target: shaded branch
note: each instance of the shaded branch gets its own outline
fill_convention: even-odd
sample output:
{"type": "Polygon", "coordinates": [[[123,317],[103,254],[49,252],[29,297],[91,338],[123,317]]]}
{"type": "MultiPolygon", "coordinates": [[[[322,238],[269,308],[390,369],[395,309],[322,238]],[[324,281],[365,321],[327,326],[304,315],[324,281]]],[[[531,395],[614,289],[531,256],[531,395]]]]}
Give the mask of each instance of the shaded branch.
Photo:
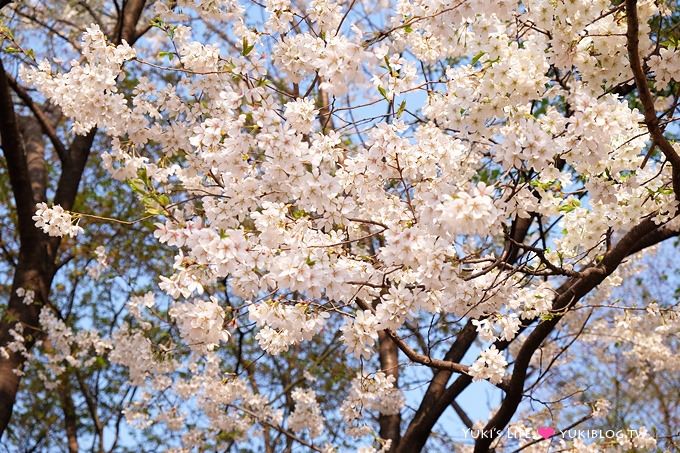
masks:
{"type": "Polygon", "coordinates": [[[451,406],[463,423],[467,428],[472,429],[474,425],[473,421],[467,414],[461,406],[460,406],[455,400],[451,402],[451,406]]]}
{"type": "Polygon", "coordinates": [[[399,348],[408,358],[414,362],[427,366],[439,369],[465,374],[469,374],[469,367],[451,360],[442,360],[434,358],[424,354],[419,353],[414,350],[391,329],[386,329],[387,334],[389,335],[399,348]]]}
{"type": "Polygon", "coordinates": [[[0,61],[0,142],[6,162],[18,216],[19,236],[22,242],[33,240],[37,231],[34,227],[32,217],[34,213],[34,197],[32,192],[30,176],[23,142],[16,114],[14,108],[8,78],[1,60],[0,61]]]}
{"type": "Polygon", "coordinates": [[[134,44],[138,37],[136,31],[136,27],[145,6],[145,0],[130,0],[123,2],[123,7],[118,19],[113,35],[113,39],[116,44],[120,44],[124,40],[130,45],[134,44]]]}
{"type": "Polygon", "coordinates": [[[35,103],[26,90],[22,87],[11,77],[11,76],[7,76],[9,84],[14,91],[35,116],[39,123],[42,131],[50,140],[62,163],[68,162],[69,156],[66,148],[58,136],[55,128],[45,112],[35,103]]]}
{"type": "MultiPolygon", "coordinates": [[[[385,329],[384,331],[407,357],[414,362],[434,368],[468,374],[469,367],[451,360],[444,360],[436,359],[424,354],[418,353],[413,349],[391,329],[385,329]]],[[[359,305],[362,310],[371,310],[368,304],[359,299],[356,299],[357,305],[359,305]]]]}

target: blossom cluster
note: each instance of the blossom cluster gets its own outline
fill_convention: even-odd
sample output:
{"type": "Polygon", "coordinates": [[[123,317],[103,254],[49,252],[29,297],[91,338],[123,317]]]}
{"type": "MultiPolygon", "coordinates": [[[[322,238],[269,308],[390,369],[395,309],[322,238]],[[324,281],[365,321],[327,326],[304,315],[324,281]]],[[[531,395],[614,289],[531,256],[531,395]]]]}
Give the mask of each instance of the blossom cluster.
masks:
{"type": "Polygon", "coordinates": [[[58,236],[56,237],[67,236],[74,237],[84,230],[75,223],[70,213],[64,210],[61,206],[57,205],[50,208],[46,203],[41,202],[36,205],[36,213],[32,218],[35,222],[36,227],[41,229],[50,236],[58,236]]]}
{"type": "Polygon", "coordinates": [[[193,348],[212,350],[216,347],[223,341],[228,341],[229,337],[229,333],[224,328],[225,315],[223,309],[214,301],[210,301],[196,300],[196,301],[178,304],[175,304],[168,312],[171,317],[175,319],[183,339],[193,348]]]}
{"type": "Polygon", "coordinates": [[[35,298],[35,291],[31,289],[26,289],[21,287],[16,289],[16,294],[17,296],[22,298],[23,303],[27,305],[31,305],[34,302],[35,298]]]}
{"type": "Polygon", "coordinates": [[[291,392],[291,397],[295,403],[295,409],[288,418],[288,426],[295,432],[300,432],[307,429],[311,438],[317,437],[322,433],[324,418],[317,400],[316,393],[310,389],[296,389],[291,392]]]}
{"type": "Polygon", "coordinates": [[[359,437],[371,432],[370,426],[356,423],[363,419],[362,411],[377,411],[385,415],[391,415],[399,412],[404,402],[404,398],[402,392],[394,387],[395,378],[380,371],[372,375],[359,375],[352,382],[350,391],[340,410],[344,418],[349,423],[348,431],[350,435],[359,437]]]}
{"type": "Polygon", "coordinates": [[[493,383],[500,383],[503,377],[507,366],[507,361],[493,344],[489,349],[484,350],[470,368],[470,375],[473,376],[473,380],[480,380],[487,379],[493,383]]]}
{"type": "Polygon", "coordinates": [[[249,318],[261,327],[256,337],[262,349],[271,354],[278,354],[287,350],[290,346],[312,338],[323,327],[325,319],[329,317],[328,313],[324,312],[317,314],[310,311],[310,307],[303,304],[292,306],[274,302],[254,304],[249,307],[249,318]]]}
{"type": "Polygon", "coordinates": [[[112,347],[111,342],[100,337],[99,333],[91,329],[83,329],[75,331],[62,320],[57,317],[51,308],[45,306],[41,309],[39,317],[40,325],[46,336],[42,341],[48,345],[45,349],[47,360],[44,370],[39,370],[39,375],[47,389],[54,389],[60,384],[58,377],[70,367],[89,367],[100,357],[104,356],[112,347]]]}

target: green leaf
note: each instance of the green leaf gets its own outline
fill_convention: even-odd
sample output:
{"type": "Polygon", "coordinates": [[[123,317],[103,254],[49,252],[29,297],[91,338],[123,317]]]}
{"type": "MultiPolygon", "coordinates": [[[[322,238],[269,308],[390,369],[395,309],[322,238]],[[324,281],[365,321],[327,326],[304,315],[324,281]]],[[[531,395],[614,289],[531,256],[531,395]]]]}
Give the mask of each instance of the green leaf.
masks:
{"type": "Polygon", "coordinates": [[[143,197],[142,202],[145,208],[145,212],[150,215],[159,215],[163,214],[163,210],[159,207],[157,201],[153,197],[147,195],[147,196],[143,197]]]}
{"type": "Polygon", "coordinates": [[[485,54],[485,52],[484,51],[480,51],[473,57],[471,61],[471,65],[475,65],[485,54]]]}
{"type": "Polygon", "coordinates": [[[14,36],[12,30],[8,27],[1,23],[0,24],[0,36],[8,39],[13,41],[14,40],[14,36]]]}
{"type": "Polygon", "coordinates": [[[254,48],[254,44],[250,45],[247,40],[248,39],[244,37],[242,43],[242,54],[243,56],[247,56],[254,48]]]}
{"type": "Polygon", "coordinates": [[[292,215],[293,219],[297,220],[304,217],[308,215],[309,214],[305,211],[301,209],[295,209],[292,211],[292,215]]]}
{"type": "Polygon", "coordinates": [[[165,25],[165,24],[160,17],[155,17],[157,18],[153,18],[150,22],[150,26],[153,27],[157,28],[164,29],[165,25]]]}
{"type": "Polygon", "coordinates": [[[148,177],[148,175],[145,167],[141,167],[138,171],[137,173],[139,178],[143,181],[146,186],[150,186],[150,180],[148,177]]]}
{"type": "Polygon", "coordinates": [[[95,364],[97,368],[102,368],[106,367],[107,363],[106,359],[103,357],[100,356],[95,359],[95,364]]]}
{"type": "Polygon", "coordinates": [[[138,178],[134,178],[136,179],[130,179],[126,181],[129,186],[135,193],[142,194],[142,195],[146,193],[145,189],[145,185],[143,181],[138,178]]]}
{"type": "Polygon", "coordinates": [[[500,56],[499,56],[495,58],[495,59],[487,61],[488,66],[491,66],[496,63],[500,61],[500,56]]]}
{"type": "Polygon", "coordinates": [[[535,180],[531,180],[529,184],[533,187],[536,187],[544,190],[548,190],[553,185],[554,181],[552,180],[546,182],[542,182],[538,180],[534,179],[535,180]]]}
{"type": "Polygon", "coordinates": [[[391,76],[396,77],[397,75],[391,66],[388,56],[384,56],[384,61],[389,72],[391,76]]]}
{"type": "Polygon", "coordinates": [[[174,52],[166,51],[161,51],[157,54],[160,58],[169,57],[167,58],[171,61],[173,60],[175,56],[174,52]]]}
{"type": "Polygon", "coordinates": [[[559,211],[562,212],[568,213],[574,211],[576,208],[581,206],[580,200],[576,199],[572,199],[567,203],[563,204],[565,205],[560,206],[559,211]]]}
{"type": "Polygon", "coordinates": [[[171,200],[167,194],[160,194],[157,198],[157,200],[160,205],[165,207],[165,206],[169,205],[171,200]]]}
{"type": "Polygon", "coordinates": [[[406,100],[402,100],[402,102],[401,102],[397,112],[396,115],[397,118],[401,118],[400,117],[403,113],[405,111],[406,105],[406,100]]]}

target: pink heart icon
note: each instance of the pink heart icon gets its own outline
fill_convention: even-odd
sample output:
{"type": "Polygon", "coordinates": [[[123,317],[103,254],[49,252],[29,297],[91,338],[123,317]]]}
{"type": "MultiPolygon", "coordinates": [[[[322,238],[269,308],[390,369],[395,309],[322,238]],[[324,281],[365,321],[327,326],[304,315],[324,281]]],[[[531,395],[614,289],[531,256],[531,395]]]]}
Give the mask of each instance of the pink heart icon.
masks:
{"type": "Polygon", "coordinates": [[[547,439],[551,437],[555,434],[555,429],[551,427],[543,426],[537,429],[538,434],[545,439],[547,439]]]}

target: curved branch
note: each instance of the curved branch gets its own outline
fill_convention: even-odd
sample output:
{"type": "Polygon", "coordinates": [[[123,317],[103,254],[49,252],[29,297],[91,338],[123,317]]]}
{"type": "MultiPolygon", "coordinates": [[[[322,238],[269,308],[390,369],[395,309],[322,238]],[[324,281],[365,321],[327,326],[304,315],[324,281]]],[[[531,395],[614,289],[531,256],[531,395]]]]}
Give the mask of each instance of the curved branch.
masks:
{"type": "Polygon", "coordinates": [[[451,360],[442,360],[433,358],[429,356],[417,352],[413,349],[391,329],[386,329],[387,333],[405,355],[414,362],[437,369],[451,371],[463,374],[469,374],[469,367],[451,360]]]}
{"type": "Polygon", "coordinates": [[[673,168],[673,185],[676,198],[680,198],[680,156],[664,136],[657,117],[653,99],[646,79],[646,75],[642,67],[639,52],[639,23],[637,11],[637,0],[626,0],[627,26],[626,36],[629,60],[634,77],[635,83],[638,89],[639,96],[644,112],[644,120],[652,139],[652,146],[649,152],[657,145],[673,168]]]}
{"type": "Polygon", "coordinates": [[[47,135],[56,151],[62,163],[67,162],[69,157],[65,146],[59,138],[55,129],[47,115],[33,100],[26,90],[17,83],[12,77],[8,75],[8,83],[13,90],[30,110],[35,116],[39,123],[44,134],[47,135]]]}
{"type": "Polygon", "coordinates": [[[19,227],[19,235],[22,242],[35,240],[37,232],[33,224],[32,218],[34,211],[34,196],[32,192],[30,176],[24,145],[21,135],[18,120],[14,108],[12,96],[10,91],[9,80],[1,60],[0,61],[0,143],[6,162],[17,211],[19,227]]]}

